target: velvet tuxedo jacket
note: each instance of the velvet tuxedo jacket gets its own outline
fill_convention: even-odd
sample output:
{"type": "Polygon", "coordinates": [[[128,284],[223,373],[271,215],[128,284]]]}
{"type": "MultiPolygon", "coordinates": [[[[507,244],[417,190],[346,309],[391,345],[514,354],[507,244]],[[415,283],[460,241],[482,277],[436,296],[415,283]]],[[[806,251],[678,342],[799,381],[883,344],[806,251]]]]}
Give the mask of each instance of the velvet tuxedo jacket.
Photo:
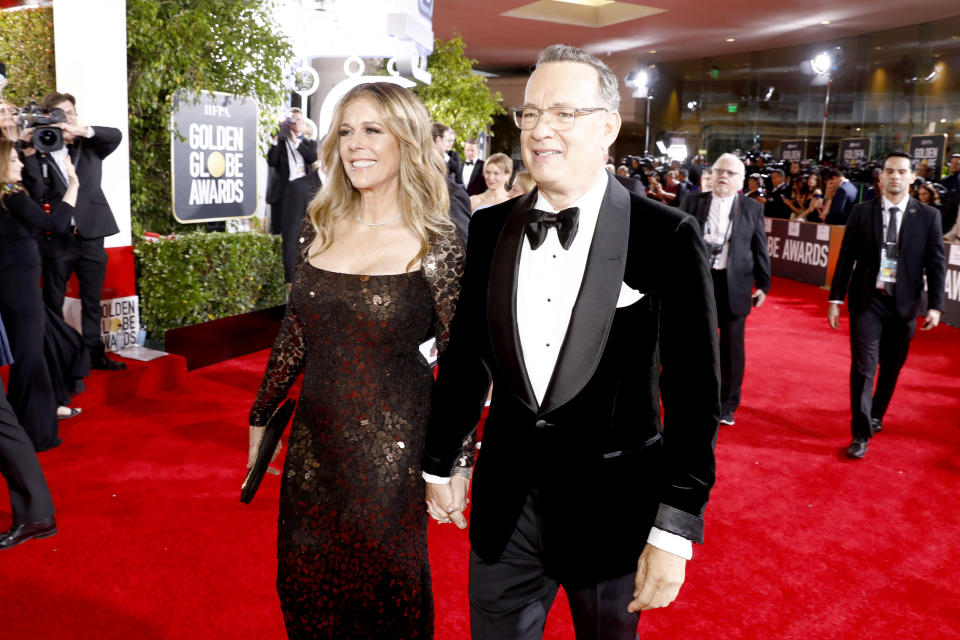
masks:
{"type": "MultiPolygon", "coordinates": [[[[730,239],[726,275],[730,310],[736,316],[747,316],[752,308],[751,298],[754,285],[766,294],[770,288],[770,262],[764,224],[763,205],[738,193],[731,213],[733,217],[730,239]]],[[[712,192],[694,193],[682,203],[684,211],[693,214],[699,224],[701,232],[707,219],[712,201],[712,192]]]]}
{"type": "Polygon", "coordinates": [[[449,346],[440,358],[424,458],[425,472],[447,477],[465,436],[475,427],[492,377],[493,395],[474,476],[470,539],[474,550],[486,561],[495,561],[504,550],[530,489],[538,491],[544,532],[545,563],[560,580],[588,583],[634,571],[652,525],[695,541],[702,541],[704,509],[715,477],[714,447],[719,417],[719,377],[716,311],[704,247],[694,219],[672,208],[628,192],[610,175],[582,282],[552,378],[542,402],[538,403],[528,379],[518,334],[516,298],[519,262],[527,210],[536,202],[536,191],[476,213],[472,219],[460,300],[453,320],[449,346]],[[644,295],[635,303],[617,308],[623,283],[644,295]],[[660,400],[667,424],[661,425],[660,400]]]}
{"type": "MultiPolygon", "coordinates": [[[[94,136],[90,138],[78,137],[67,148],[79,180],[79,188],[74,215],[78,234],[85,239],[94,239],[116,234],[119,230],[111,209],[101,188],[103,160],[118,147],[122,139],[121,130],[110,127],[93,126],[94,136]]],[[[49,203],[54,207],[61,201],[67,187],[60,177],[60,171],[54,159],[47,154],[39,152],[25,158],[23,181],[32,198],[39,204],[49,203]]]]}
{"type": "MultiPolygon", "coordinates": [[[[904,320],[915,318],[921,313],[921,295],[924,289],[924,275],[926,276],[929,308],[943,311],[945,292],[945,261],[940,214],[936,209],[923,204],[911,197],[904,212],[898,236],[899,256],[895,294],[897,311],[904,320]]],[[[860,313],[868,306],[876,288],[876,280],[880,269],[881,249],[883,242],[882,197],[854,206],[847,224],[830,292],[830,300],[842,301],[848,293],[850,314],[860,313]]]]}

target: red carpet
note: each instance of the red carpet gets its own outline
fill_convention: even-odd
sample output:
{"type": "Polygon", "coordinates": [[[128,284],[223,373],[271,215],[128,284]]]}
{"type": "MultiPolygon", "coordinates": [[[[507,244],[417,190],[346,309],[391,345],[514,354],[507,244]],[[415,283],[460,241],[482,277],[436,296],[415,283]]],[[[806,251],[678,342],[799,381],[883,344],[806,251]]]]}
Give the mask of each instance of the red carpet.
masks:
{"type": "MultiPolygon", "coordinates": [[[[722,428],[718,443],[718,482],[707,512],[706,546],[696,547],[679,600],[667,609],[642,615],[640,638],[697,639],[960,639],[960,549],[960,330],[948,327],[918,333],[883,427],[863,461],[847,461],[841,451],[849,442],[847,317],[839,333],[826,327],[824,290],[776,278],[771,297],[747,322],[747,376],[736,426],[722,428]]],[[[246,416],[265,365],[266,351],[184,374],[181,389],[152,390],[137,384],[138,397],[118,403],[114,394],[79,418],[61,423],[64,445],[41,456],[58,509],[59,535],[0,553],[0,637],[42,639],[166,639],[199,638],[269,640],[284,638],[273,581],[277,478],[269,475],[252,506],[238,501],[246,455],[246,416]]],[[[467,639],[466,536],[452,527],[431,525],[431,548],[437,604],[437,640],[467,639]]],[[[572,640],[568,613],[560,596],[548,623],[547,639],[572,640]]],[[[114,373],[95,376],[90,385],[121,385],[114,373]]],[[[0,528],[10,522],[6,499],[0,500],[0,528]]],[[[92,387],[90,400],[106,396],[92,387]]]]}

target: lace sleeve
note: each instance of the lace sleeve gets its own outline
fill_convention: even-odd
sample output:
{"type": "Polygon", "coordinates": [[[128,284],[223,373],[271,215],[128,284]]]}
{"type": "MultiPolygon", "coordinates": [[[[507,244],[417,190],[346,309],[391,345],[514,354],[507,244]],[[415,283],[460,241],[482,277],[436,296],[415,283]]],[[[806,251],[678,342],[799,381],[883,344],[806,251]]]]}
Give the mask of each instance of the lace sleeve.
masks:
{"type": "Polygon", "coordinates": [[[265,426],[269,418],[286,396],[289,390],[303,369],[304,363],[304,342],[301,324],[291,302],[288,302],[287,310],[279,333],[272,348],[262,383],[249,416],[249,424],[255,426],[265,426]]]}
{"type": "MultiPolygon", "coordinates": [[[[460,281],[463,274],[465,259],[465,249],[458,235],[436,237],[422,261],[424,275],[429,285],[434,303],[435,315],[435,332],[438,355],[443,353],[449,340],[450,325],[454,315],[461,290],[460,281]]],[[[476,446],[476,438],[474,430],[464,439],[461,452],[453,469],[453,473],[470,477],[475,458],[476,446]]]]}
{"type": "Polygon", "coordinates": [[[308,259],[309,249],[316,237],[316,231],[308,214],[303,216],[297,237],[298,248],[297,253],[297,267],[308,259]]]}

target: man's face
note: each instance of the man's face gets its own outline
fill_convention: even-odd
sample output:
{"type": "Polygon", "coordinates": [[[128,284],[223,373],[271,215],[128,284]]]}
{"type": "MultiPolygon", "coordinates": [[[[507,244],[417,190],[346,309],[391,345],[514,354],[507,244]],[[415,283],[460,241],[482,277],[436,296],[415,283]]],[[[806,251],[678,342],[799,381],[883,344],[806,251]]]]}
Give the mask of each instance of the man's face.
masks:
{"type": "Polygon", "coordinates": [[[443,136],[443,153],[449,153],[452,149],[455,142],[456,136],[452,130],[448,129],[443,136]]]}
{"type": "Polygon", "coordinates": [[[601,111],[576,117],[572,128],[565,131],[556,131],[542,111],[551,107],[580,108],[604,107],[599,98],[599,83],[597,71],[587,64],[572,62],[551,62],[540,65],[527,82],[524,101],[525,105],[541,109],[541,116],[535,127],[521,131],[521,144],[523,160],[538,185],[548,193],[567,194],[581,194],[593,185],[603,164],[605,150],[615,140],[620,127],[620,114],[601,111]]]}
{"type": "MultiPolygon", "coordinates": [[[[50,110],[60,108],[66,116],[66,123],[72,125],[78,125],[77,112],[74,104],[68,100],[65,100],[54,105],[50,110]]],[[[74,134],[68,131],[64,130],[63,134],[64,142],[67,144],[71,144],[75,138],[74,134]]]]}
{"type": "Polygon", "coordinates": [[[770,176],[772,184],[776,187],[779,187],[784,181],[783,177],[776,173],[772,173],[770,176]]]}
{"type": "Polygon", "coordinates": [[[841,178],[838,176],[832,177],[827,180],[825,184],[829,187],[834,188],[832,189],[837,189],[841,183],[841,178]]]}
{"type": "Polygon", "coordinates": [[[910,161],[906,158],[896,156],[886,159],[880,179],[881,186],[884,194],[890,201],[899,201],[902,196],[913,182],[915,178],[910,161]]]}
{"type": "Polygon", "coordinates": [[[742,162],[736,159],[728,157],[722,157],[713,165],[713,172],[712,191],[722,198],[724,198],[732,196],[742,189],[744,180],[744,167],[742,162]]]}
{"type": "Polygon", "coordinates": [[[712,191],[712,187],[713,179],[712,173],[703,173],[701,176],[700,187],[703,192],[708,192],[712,191]]]}
{"type": "Polygon", "coordinates": [[[800,164],[796,162],[792,162],[790,166],[790,174],[793,175],[799,175],[801,170],[801,168],[800,164]]]}
{"type": "Polygon", "coordinates": [[[464,150],[464,156],[466,160],[470,162],[474,162],[477,156],[478,150],[477,145],[472,143],[465,143],[464,150]]]}
{"type": "Polygon", "coordinates": [[[952,157],[949,165],[949,169],[951,173],[960,173],[960,157],[952,157]]]}

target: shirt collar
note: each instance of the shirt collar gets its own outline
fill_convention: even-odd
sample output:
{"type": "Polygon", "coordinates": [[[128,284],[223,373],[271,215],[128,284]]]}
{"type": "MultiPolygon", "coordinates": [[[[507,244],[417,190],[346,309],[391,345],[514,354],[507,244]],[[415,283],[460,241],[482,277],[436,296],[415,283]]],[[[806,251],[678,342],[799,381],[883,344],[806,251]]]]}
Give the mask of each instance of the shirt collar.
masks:
{"type": "Polygon", "coordinates": [[[890,201],[886,196],[882,196],[883,211],[889,211],[890,208],[896,206],[901,213],[905,211],[909,198],[909,194],[905,192],[905,193],[900,201],[895,203],[890,201]]]}

